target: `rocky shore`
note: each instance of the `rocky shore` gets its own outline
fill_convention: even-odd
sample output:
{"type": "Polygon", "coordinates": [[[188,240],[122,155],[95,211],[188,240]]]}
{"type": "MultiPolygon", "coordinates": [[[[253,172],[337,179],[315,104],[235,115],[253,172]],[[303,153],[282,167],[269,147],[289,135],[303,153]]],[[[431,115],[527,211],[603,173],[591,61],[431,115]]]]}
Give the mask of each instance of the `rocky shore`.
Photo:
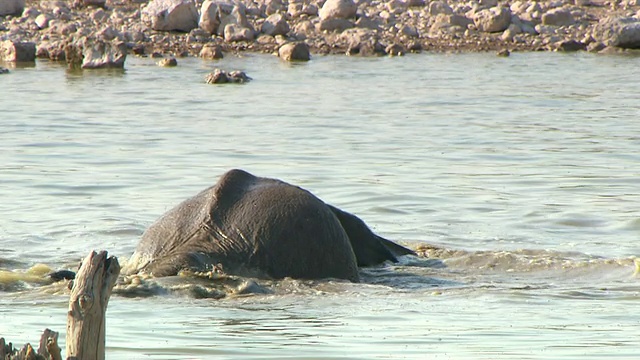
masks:
{"type": "Polygon", "coordinates": [[[506,55],[511,51],[575,51],[582,50],[604,52],[640,48],[640,0],[391,0],[67,0],[49,1],[27,0],[3,0],[0,6],[0,61],[30,61],[33,56],[55,60],[97,58],[95,67],[117,67],[127,53],[143,56],[198,56],[219,58],[226,52],[248,51],[278,54],[286,60],[307,60],[310,54],[336,53],[361,56],[384,55],[401,55],[408,52],[429,51],[442,52],[495,51],[506,55]],[[295,52],[282,53],[281,48],[295,48],[295,52]]]}

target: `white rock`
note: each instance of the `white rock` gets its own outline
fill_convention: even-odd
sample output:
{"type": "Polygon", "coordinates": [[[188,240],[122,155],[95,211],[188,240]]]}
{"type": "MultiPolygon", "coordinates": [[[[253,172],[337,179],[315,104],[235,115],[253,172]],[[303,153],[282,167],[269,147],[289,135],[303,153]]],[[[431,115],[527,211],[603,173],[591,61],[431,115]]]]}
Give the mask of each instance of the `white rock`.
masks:
{"type": "Polygon", "coordinates": [[[250,41],[254,39],[254,34],[252,30],[241,26],[236,24],[227,24],[224,29],[224,33],[223,33],[225,41],[231,42],[244,41],[250,41]]]}
{"type": "Polygon", "coordinates": [[[34,20],[39,29],[44,29],[48,27],[51,20],[51,17],[47,14],[40,14],[34,20]]]}
{"type": "Polygon", "coordinates": [[[215,34],[217,31],[220,24],[219,12],[220,10],[218,3],[212,0],[205,0],[201,8],[201,12],[198,25],[202,29],[206,31],[210,34],[215,34]]]}
{"type": "Polygon", "coordinates": [[[193,1],[189,0],[153,0],[142,11],[141,16],[143,21],[154,30],[163,31],[180,31],[187,32],[198,26],[198,12],[193,1]]]}
{"type": "Polygon", "coordinates": [[[353,0],[327,0],[319,11],[319,16],[321,20],[334,19],[346,19],[351,18],[355,16],[357,11],[357,6],[353,0]]]}
{"type": "Polygon", "coordinates": [[[84,69],[115,68],[123,68],[126,59],[127,51],[126,43],[120,42],[116,43],[100,41],[96,41],[96,42],[84,44],[82,53],[84,57],[81,66],[84,69]]]}
{"type": "Polygon", "coordinates": [[[20,15],[24,11],[25,5],[25,0],[0,0],[0,16],[13,15],[20,15]]]}
{"type": "Polygon", "coordinates": [[[511,22],[511,12],[508,8],[502,7],[493,7],[493,8],[482,10],[476,13],[473,20],[477,29],[484,32],[501,32],[507,29],[511,22]]]}

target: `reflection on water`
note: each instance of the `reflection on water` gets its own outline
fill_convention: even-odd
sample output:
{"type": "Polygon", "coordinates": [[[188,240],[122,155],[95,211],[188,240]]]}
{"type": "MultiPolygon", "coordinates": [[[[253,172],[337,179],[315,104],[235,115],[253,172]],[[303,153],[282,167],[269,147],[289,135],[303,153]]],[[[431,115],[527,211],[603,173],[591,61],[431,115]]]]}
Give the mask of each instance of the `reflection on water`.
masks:
{"type": "Polygon", "coordinates": [[[317,359],[426,358],[481,359],[635,358],[639,355],[634,336],[640,320],[632,310],[640,298],[638,279],[639,180],[637,164],[640,159],[638,85],[637,57],[547,54],[514,54],[505,60],[489,54],[431,55],[368,59],[317,56],[308,64],[286,64],[266,55],[229,56],[217,63],[185,58],[176,69],[158,68],[151,59],[129,58],[125,72],[66,72],[64,66],[42,62],[31,68],[16,68],[0,79],[0,269],[9,271],[0,294],[0,334],[17,343],[35,341],[44,327],[64,330],[67,303],[64,286],[44,285],[26,275],[36,263],[52,269],[73,268],[91,249],[105,249],[122,259],[131,255],[143,230],[166,210],[214,183],[229,168],[242,168],[261,176],[276,177],[308,189],[327,202],[359,215],[381,235],[423,250],[430,258],[404,258],[401,263],[363,270],[364,283],[287,281],[260,281],[267,294],[232,296],[220,301],[202,296],[210,286],[199,279],[169,279],[148,285],[151,297],[132,297],[116,293],[108,305],[107,348],[109,359],[276,358],[317,359]],[[243,86],[209,86],[202,79],[215,67],[244,71],[255,80],[243,86]]]}

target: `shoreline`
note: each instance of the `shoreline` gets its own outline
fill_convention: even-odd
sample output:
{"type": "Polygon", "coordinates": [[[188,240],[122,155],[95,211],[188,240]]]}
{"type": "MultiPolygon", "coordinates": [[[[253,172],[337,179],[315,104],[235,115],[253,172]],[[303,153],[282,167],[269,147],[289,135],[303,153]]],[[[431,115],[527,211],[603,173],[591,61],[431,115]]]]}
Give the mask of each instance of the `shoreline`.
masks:
{"type": "MultiPolygon", "coordinates": [[[[504,1],[490,0],[464,1],[389,0],[384,2],[372,0],[266,0],[255,2],[248,0],[100,0],[61,0],[42,3],[36,0],[6,0],[24,6],[14,15],[0,16],[0,44],[10,42],[14,44],[35,43],[35,57],[62,61],[71,57],[65,47],[72,44],[81,48],[89,41],[119,43],[120,50],[126,54],[157,57],[200,57],[221,58],[225,52],[245,52],[277,54],[282,45],[289,43],[303,43],[312,55],[341,54],[359,56],[402,55],[409,52],[494,52],[505,56],[514,51],[566,51],[619,52],[640,47],[640,0],[611,0],[504,1]],[[174,22],[166,12],[158,16],[152,13],[154,6],[165,2],[185,6],[174,22]],[[216,56],[209,54],[203,50],[215,49],[216,56]]],[[[0,61],[4,57],[0,45],[0,61]]]]}

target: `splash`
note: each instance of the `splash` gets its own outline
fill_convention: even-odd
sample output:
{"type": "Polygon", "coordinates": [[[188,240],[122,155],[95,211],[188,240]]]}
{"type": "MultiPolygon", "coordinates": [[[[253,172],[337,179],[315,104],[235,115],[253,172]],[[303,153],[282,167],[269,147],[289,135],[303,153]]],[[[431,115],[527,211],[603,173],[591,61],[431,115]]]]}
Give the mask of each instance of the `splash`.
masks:
{"type": "Polygon", "coordinates": [[[52,269],[48,266],[44,264],[36,264],[26,270],[8,270],[0,269],[0,291],[15,291],[27,287],[31,284],[40,285],[51,283],[51,280],[45,275],[51,273],[52,269]]]}

